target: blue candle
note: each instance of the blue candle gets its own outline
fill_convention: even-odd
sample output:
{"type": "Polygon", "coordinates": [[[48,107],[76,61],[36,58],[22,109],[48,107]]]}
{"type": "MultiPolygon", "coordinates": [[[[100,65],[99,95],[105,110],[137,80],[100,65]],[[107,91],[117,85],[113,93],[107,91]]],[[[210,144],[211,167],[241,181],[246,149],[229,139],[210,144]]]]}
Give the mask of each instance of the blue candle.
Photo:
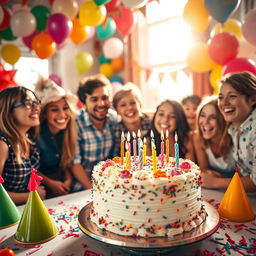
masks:
{"type": "Polygon", "coordinates": [[[178,139],[177,132],[175,132],[175,145],[174,143],[175,151],[175,159],[176,167],[179,167],[179,150],[178,139]]]}
{"type": "Polygon", "coordinates": [[[151,140],[151,148],[153,151],[153,145],[155,145],[154,134],[152,130],[151,130],[150,134],[151,140]]]}

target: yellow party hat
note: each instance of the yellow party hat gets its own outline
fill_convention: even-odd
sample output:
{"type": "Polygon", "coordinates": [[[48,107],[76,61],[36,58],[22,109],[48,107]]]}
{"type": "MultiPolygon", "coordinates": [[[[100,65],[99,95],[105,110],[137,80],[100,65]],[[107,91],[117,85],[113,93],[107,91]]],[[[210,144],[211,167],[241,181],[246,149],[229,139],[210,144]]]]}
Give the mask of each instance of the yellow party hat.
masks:
{"type": "Polygon", "coordinates": [[[253,211],[249,200],[245,191],[237,170],[236,171],[229,185],[219,206],[218,211],[221,217],[223,218],[231,221],[244,222],[252,220],[256,217],[253,211]]]}

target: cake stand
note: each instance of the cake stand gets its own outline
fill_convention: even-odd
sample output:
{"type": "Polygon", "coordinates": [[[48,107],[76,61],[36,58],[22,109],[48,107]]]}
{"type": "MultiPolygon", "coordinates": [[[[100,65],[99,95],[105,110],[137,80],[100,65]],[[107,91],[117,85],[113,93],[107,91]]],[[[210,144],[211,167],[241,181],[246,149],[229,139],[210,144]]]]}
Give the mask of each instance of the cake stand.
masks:
{"type": "Polygon", "coordinates": [[[113,246],[118,247],[122,250],[133,254],[134,255],[154,255],[158,253],[164,254],[174,250],[178,247],[192,244],[193,243],[198,242],[208,237],[214,233],[218,229],[219,225],[219,215],[216,209],[211,205],[203,200],[203,204],[208,215],[205,221],[197,227],[190,231],[179,234],[172,237],[161,237],[139,238],[127,236],[118,235],[111,232],[107,231],[102,232],[100,228],[94,223],[90,219],[90,209],[92,202],[83,207],[79,213],[78,218],[78,225],[82,232],[90,237],[95,239],[106,244],[113,246]]]}

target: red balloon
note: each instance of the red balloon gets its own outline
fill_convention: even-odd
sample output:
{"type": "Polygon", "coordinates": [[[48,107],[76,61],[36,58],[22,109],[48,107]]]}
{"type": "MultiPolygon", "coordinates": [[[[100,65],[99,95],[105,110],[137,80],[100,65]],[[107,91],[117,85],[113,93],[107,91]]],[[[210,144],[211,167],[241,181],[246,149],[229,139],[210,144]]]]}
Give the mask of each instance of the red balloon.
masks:
{"type": "Polygon", "coordinates": [[[253,73],[255,76],[256,74],[256,66],[254,61],[250,59],[244,58],[236,58],[230,61],[223,67],[222,72],[223,75],[230,73],[236,73],[246,71],[253,73]]]}
{"type": "Polygon", "coordinates": [[[22,40],[25,45],[30,49],[32,50],[32,41],[34,37],[40,33],[39,31],[35,30],[31,35],[24,37],[22,37],[22,40]]]}
{"type": "Polygon", "coordinates": [[[112,17],[116,23],[117,29],[123,36],[129,35],[132,30],[134,22],[134,18],[133,13],[129,8],[125,7],[120,7],[119,9],[119,13],[113,13],[112,17]]]}
{"type": "Polygon", "coordinates": [[[223,32],[216,35],[208,41],[208,51],[209,55],[213,61],[214,60],[217,63],[223,66],[224,65],[229,61],[233,59],[237,56],[239,49],[239,43],[236,37],[230,33],[226,32],[223,32]]]}
{"type": "Polygon", "coordinates": [[[0,25],[0,30],[2,30],[8,27],[9,27],[10,23],[10,14],[8,10],[6,8],[2,7],[3,11],[3,19],[1,24],[0,25]]]}
{"type": "Polygon", "coordinates": [[[116,10],[119,5],[120,7],[121,0],[111,0],[111,1],[105,4],[106,9],[108,13],[111,12],[115,11],[116,10]]]}
{"type": "Polygon", "coordinates": [[[7,249],[0,250],[0,255],[3,256],[15,256],[15,254],[13,250],[9,248],[5,248],[7,249]]]}
{"type": "Polygon", "coordinates": [[[8,2],[10,0],[0,0],[0,3],[3,4],[8,2]]]}

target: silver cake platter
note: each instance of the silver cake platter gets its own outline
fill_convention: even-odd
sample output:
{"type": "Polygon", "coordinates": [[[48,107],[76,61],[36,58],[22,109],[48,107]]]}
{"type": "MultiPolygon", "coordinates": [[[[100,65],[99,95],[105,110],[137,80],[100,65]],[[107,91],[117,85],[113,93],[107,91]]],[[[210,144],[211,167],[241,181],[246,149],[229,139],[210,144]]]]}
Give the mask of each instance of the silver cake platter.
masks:
{"type": "Polygon", "coordinates": [[[92,202],[83,207],[79,213],[78,218],[78,225],[82,232],[92,238],[109,245],[120,247],[124,250],[135,253],[147,255],[145,252],[149,250],[149,256],[152,251],[159,252],[167,249],[172,250],[180,246],[188,245],[193,243],[198,242],[208,237],[214,233],[218,229],[220,220],[219,215],[216,209],[211,205],[205,201],[202,202],[208,215],[205,221],[197,227],[190,231],[179,234],[172,237],[151,237],[147,238],[126,236],[115,234],[111,232],[107,231],[102,232],[100,228],[94,223],[90,219],[90,209],[92,202]]]}

